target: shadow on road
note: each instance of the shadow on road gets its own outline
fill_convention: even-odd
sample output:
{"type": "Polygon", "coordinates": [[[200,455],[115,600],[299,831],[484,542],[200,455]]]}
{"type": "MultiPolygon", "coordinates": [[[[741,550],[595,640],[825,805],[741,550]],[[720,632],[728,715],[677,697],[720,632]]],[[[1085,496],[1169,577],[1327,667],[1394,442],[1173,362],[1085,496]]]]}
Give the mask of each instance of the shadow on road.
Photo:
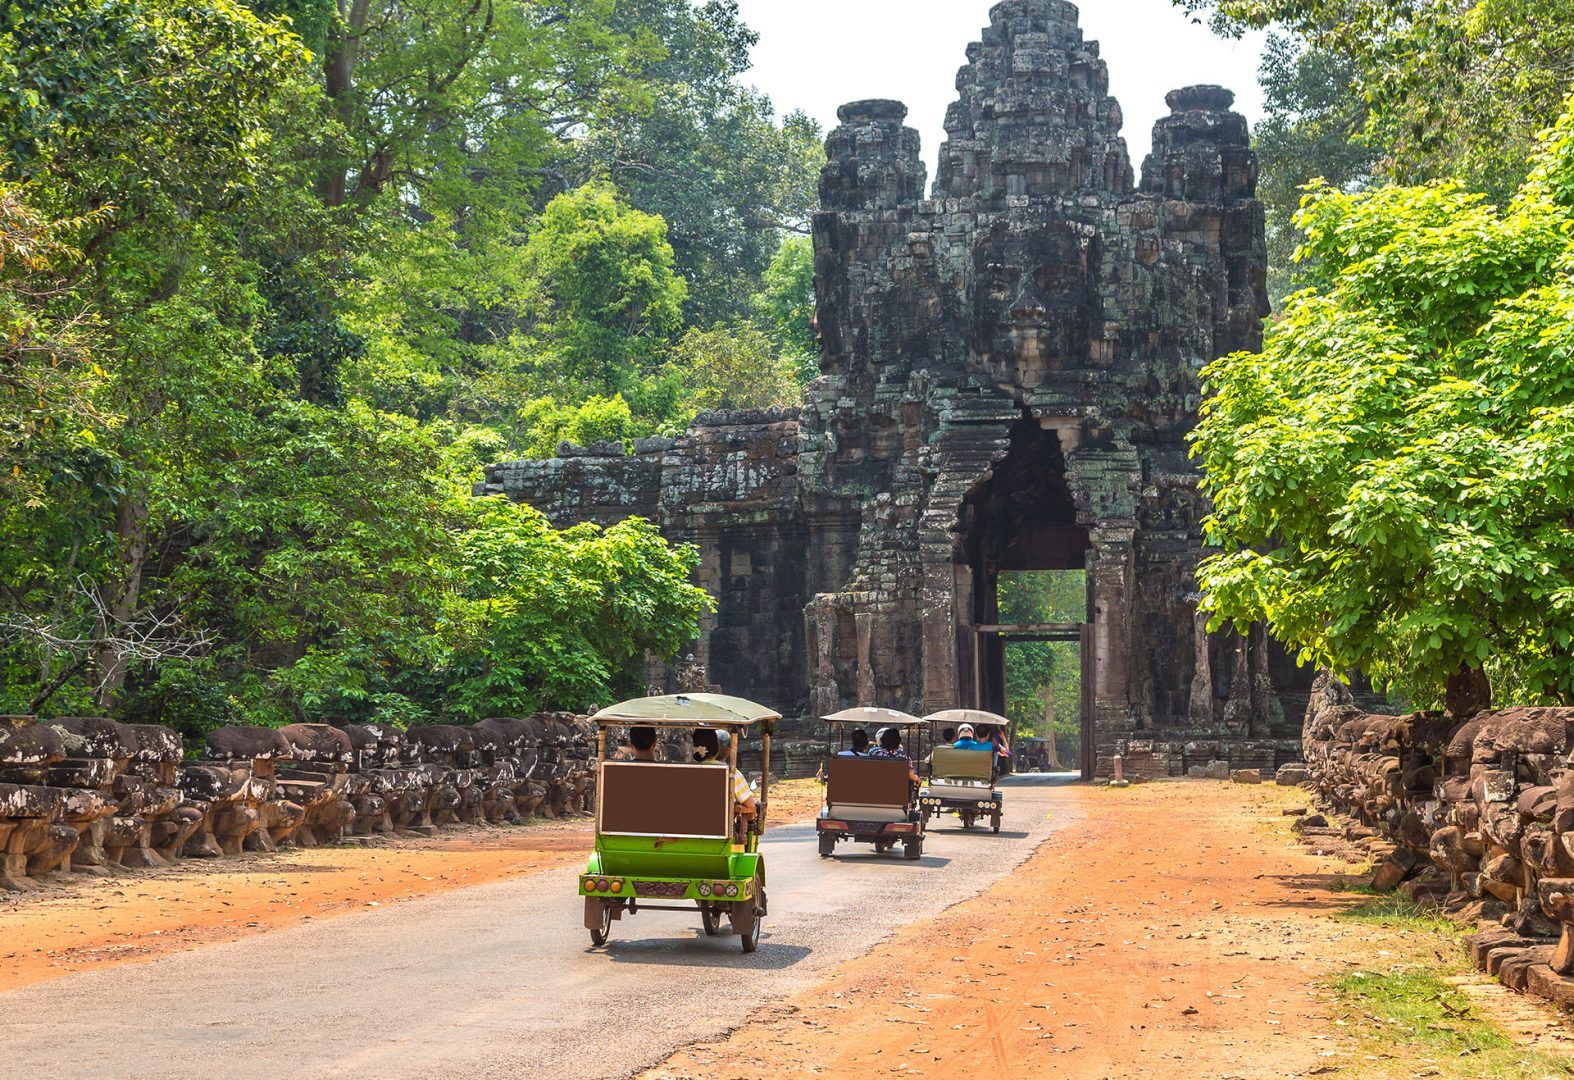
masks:
{"type": "Polygon", "coordinates": [[[947,827],[931,825],[926,831],[926,836],[976,836],[982,839],[1026,839],[1030,834],[1024,831],[1003,830],[997,834],[985,829],[965,829],[959,825],[947,827]]]}
{"type": "Polygon", "coordinates": [[[946,857],[927,854],[916,860],[909,860],[900,855],[878,854],[872,851],[862,852],[851,850],[844,854],[840,850],[825,862],[853,864],[862,867],[888,866],[894,869],[905,867],[943,867],[952,861],[946,857]]]}
{"type": "Polygon", "coordinates": [[[1069,786],[1082,783],[1080,774],[1072,772],[1064,773],[1015,773],[1000,777],[996,782],[996,787],[1033,786],[1069,786]]]}
{"type": "Polygon", "coordinates": [[[1353,872],[1348,874],[1330,873],[1275,874],[1264,875],[1264,879],[1276,883],[1284,889],[1286,894],[1268,901],[1275,906],[1304,909],[1316,911],[1340,912],[1374,898],[1370,895],[1357,891],[1351,887],[1363,883],[1361,876],[1353,872]]]}
{"type": "Polygon", "coordinates": [[[710,968],[720,967],[753,970],[782,970],[793,966],[811,956],[812,950],[805,946],[772,942],[768,923],[756,953],[742,953],[736,936],[729,933],[710,938],[700,936],[690,939],[613,940],[600,949],[586,949],[589,954],[599,953],[615,964],[629,964],[710,968]]]}

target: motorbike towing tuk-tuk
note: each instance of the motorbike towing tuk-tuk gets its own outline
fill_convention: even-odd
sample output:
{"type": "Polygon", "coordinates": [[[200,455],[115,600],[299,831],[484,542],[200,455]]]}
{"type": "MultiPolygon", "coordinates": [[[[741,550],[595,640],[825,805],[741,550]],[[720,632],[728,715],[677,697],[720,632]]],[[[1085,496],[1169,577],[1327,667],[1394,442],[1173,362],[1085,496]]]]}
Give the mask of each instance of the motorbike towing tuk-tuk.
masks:
{"type": "Polygon", "coordinates": [[[891,709],[859,707],[821,718],[828,724],[827,757],[820,776],[826,785],[824,806],[816,824],[820,857],[830,858],[841,840],[872,844],[879,855],[901,843],[905,859],[916,860],[923,856],[924,827],[911,777],[919,755],[924,722],[908,714],[891,709]],[[894,728],[902,734],[903,751],[914,758],[855,753],[849,748],[849,732],[855,728],[875,729],[894,728]]]}
{"type": "MultiPolygon", "coordinates": [[[[926,827],[931,817],[952,813],[959,817],[964,829],[970,829],[980,819],[989,819],[992,833],[1000,833],[1003,811],[1003,793],[997,789],[996,751],[989,749],[965,749],[937,742],[931,756],[928,777],[919,794],[921,817],[926,827]]],[[[957,709],[939,712],[923,718],[929,725],[954,727],[987,725],[1005,730],[1010,723],[1005,717],[979,710],[957,709]]]]}
{"type": "Polygon", "coordinates": [[[763,772],[754,815],[740,814],[734,789],[739,741],[749,727],[761,725],[766,763],[770,760],[770,738],[779,714],[765,706],[727,695],[695,693],[635,699],[600,711],[592,718],[598,729],[594,852],[578,882],[593,947],[607,944],[613,922],[646,910],[698,911],[706,936],[719,934],[723,919],[730,923],[745,953],[755,952],[767,910],[765,860],[758,847],[765,828],[769,781],[768,768],[763,772]],[[616,726],[730,732],[725,759],[671,763],[607,758],[607,731],[616,726]]]}

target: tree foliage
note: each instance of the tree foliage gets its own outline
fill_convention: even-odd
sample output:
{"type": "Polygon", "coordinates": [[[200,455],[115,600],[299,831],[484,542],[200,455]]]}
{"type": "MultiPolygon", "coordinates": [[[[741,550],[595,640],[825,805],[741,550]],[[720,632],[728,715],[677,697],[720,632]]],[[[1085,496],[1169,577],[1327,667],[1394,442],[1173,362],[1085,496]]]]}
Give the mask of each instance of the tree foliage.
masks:
{"type": "Polygon", "coordinates": [[[1354,65],[1349,58],[1322,48],[1309,47],[1291,35],[1275,34],[1268,38],[1261,67],[1265,114],[1254,130],[1253,140],[1260,164],[1258,195],[1265,207],[1270,299],[1276,311],[1290,293],[1314,284],[1309,266],[1293,259],[1300,238],[1294,222],[1306,185],[1319,180],[1332,187],[1353,193],[1377,182],[1378,152],[1361,139],[1370,110],[1354,84],[1354,65]]]}
{"type": "Polygon", "coordinates": [[[819,125],[800,112],[777,120],[770,100],[742,83],[756,35],[740,21],[735,0],[691,4],[689,0],[623,0],[613,24],[662,42],[644,75],[659,80],[663,89],[614,123],[600,125],[569,147],[562,168],[577,184],[600,178],[614,183],[637,208],[666,219],[678,271],[689,286],[685,312],[691,325],[707,326],[748,317],[750,297],[759,290],[783,233],[803,229],[815,204],[818,174],[824,158],[819,125]]]}
{"type": "Polygon", "coordinates": [[[819,352],[815,321],[814,255],[812,242],[808,237],[786,236],[763,276],[763,289],[752,299],[756,316],[768,327],[780,350],[796,358],[804,382],[811,381],[818,373],[819,352]]]}
{"type": "Polygon", "coordinates": [[[1189,13],[1209,13],[1216,29],[1231,35],[1249,28],[1279,27],[1302,39],[1316,53],[1348,64],[1353,87],[1369,108],[1359,133],[1380,154],[1383,171],[1401,184],[1451,177],[1500,197],[1509,197],[1523,178],[1539,132],[1554,123],[1574,82],[1574,8],[1561,0],[1301,0],[1173,0],[1189,13]]]}
{"type": "Polygon", "coordinates": [[[1211,394],[1193,443],[1216,509],[1207,524],[1210,540],[1224,550],[1204,563],[1199,574],[1214,623],[1263,621],[1307,663],[1365,672],[1425,705],[1465,694],[1487,672],[1496,688],[1530,700],[1574,701],[1574,592],[1569,583],[1574,554],[1569,523],[1574,512],[1574,175],[1574,113],[1569,113],[1537,152],[1530,180],[1502,210],[1451,182],[1350,194],[1324,187],[1313,191],[1298,221],[1306,236],[1303,252],[1327,286],[1294,295],[1260,355],[1227,356],[1204,371],[1211,394]]]}
{"type": "Polygon", "coordinates": [[[783,356],[769,334],[750,326],[722,326],[706,331],[690,330],[677,345],[675,362],[684,373],[689,390],[688,400],[696,409],[757,409],[798,404],[802,391],[798,369],[791,359],[783,356]]]}
{"type": "MultiPolygon", "coordinates": [[[[1046,738],[1055,744],[1054,761],[1064,765],[1076,761],[1081,738],[1081,645],[1077,641],[1006,641],[1006,712],[1016,734],[1046,738]]],[[[1078,624],[1086,622],[1088,598],[1086,576],[1084,571],[1003,572],[998,579],[998,601],[1000,622],[1013,625],[1078,624]]]]}
{"type": "MultiPolygon", "coordinates": [[[[0,582],[0,709],[105,710],[197,731],[217,723],[346,715],[401,720],[551,705],[577,708],[630,686],[647,651],[672,652],[692,636],[707,599],[686,582],[694,556],[641,523],[559,534],[532,510],[470,499],[477,466],[512,452],[549,453],[559,440],[625,439],[682,425],[709,383],[681,367],[687,289],[664,221],[603,181],[555,188],[559,165],[606,125],[649,114],[673,81],[706,72],[716,95],[738,94],[736,48],[713,54],[687,44],[727,8],[672,3],[630,21],[625,3],[534,0],[253,0],[41,0],[0,7],[0,582]]],[[[784,136],[766,111],[751,136],[767,147],[784,136]]],[[[777,229],[748,241],[774,251],[777,229]]]]}

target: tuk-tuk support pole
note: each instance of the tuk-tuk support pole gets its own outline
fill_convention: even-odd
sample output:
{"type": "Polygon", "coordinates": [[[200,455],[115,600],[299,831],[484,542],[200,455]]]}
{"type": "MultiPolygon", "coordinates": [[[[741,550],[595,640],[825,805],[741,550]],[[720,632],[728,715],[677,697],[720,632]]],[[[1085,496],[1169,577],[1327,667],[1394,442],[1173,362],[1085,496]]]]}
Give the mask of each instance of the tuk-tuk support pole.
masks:
{"type": "Polygon", "coordinates": [[[604,761],[606,758],[606,726],[599,724],[597,726],[597,755],[598,761],[604,761]]]}
{"type": "Polygon", "coordinates": [[[768,722],[762,725],[762,761],[761,790],[759,800],[759,816],[762,823],[767,809],[771,761],[771,724],[768,722]]]}

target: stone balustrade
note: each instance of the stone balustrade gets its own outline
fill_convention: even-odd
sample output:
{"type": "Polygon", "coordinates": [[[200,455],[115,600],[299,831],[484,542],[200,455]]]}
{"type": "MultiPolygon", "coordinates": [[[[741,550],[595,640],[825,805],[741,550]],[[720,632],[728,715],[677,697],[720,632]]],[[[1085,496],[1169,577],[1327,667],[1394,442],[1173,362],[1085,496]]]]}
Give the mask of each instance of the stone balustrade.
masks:
{"type": "Polygon", "coordinates": [[[88,717],[0,716],[0,889],[26,890],[57,875],[167,866],[181,858],[206,858],[326,844],[354,835],[429,835],[448,824],[503,824],[583,813],[593,805],[595,731],[588,719],[550,712],[527,718],[493,718],[469,727],[430,724],[403,731],[381,724],[298,724],[279,729],[244,726],[222,727],[207,733],[199,757],[188,761],[182,737],[169,728],[88,717]]]}
{"type": "Polygon", "coordinates": [[[1336,834],[1370,851],[1376,864],[1373,886],[1437,905],[1456,917],[1485,927],[1470,940],[1476,963],[1513,989],[1534,992],[1574,1010],[1574,708],[1518,708],[1482,713],[1462,723],[1442,714],[1375,715],[1353,707],[1337,685],[1322,678],[1314,692],[1304,733],[1308,781],[1324,814],[1304,819],[1304,835],[1336,834]]]}

